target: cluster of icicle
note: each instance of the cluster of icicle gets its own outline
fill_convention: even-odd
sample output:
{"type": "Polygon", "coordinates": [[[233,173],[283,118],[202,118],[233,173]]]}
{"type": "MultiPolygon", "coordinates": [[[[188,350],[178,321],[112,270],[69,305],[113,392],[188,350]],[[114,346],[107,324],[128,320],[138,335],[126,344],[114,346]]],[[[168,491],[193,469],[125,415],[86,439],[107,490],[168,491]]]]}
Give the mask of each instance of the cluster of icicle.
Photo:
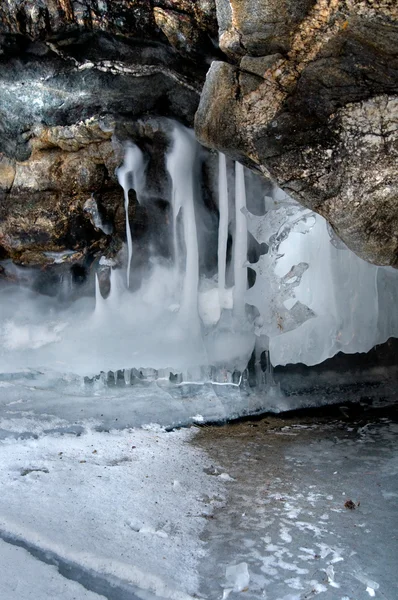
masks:
{"type": "MultiPolygon", "coordinates": [[[[258,347],[258,356],[269,348],[272,364],[302,363],[317,364],[339,351],[350,352],[367,351],[375,345],[398,333],[398,314],[380,313],[379,306],[398,299],[397,275],[392,270],[380,269],[361,260],[329,234],[326,222],[318,215],[300,206],[286,195],[277,190],[273,198],[264,198],[264,216],[255,216],[247,210],[244,166],[235,162],[234,214],[230,215],[231,197],[228,190],[227,161],[223,153],[219,155],[218,199],[219,209],[217,294],[208,292],[201,296],[197,223],[195,218],[194,167],[197,143],[192,132],[177,125],[172,134],[171,147],[166,157],[166,167],[172,181],[172,226],[175,278],[181,283],[177,303],[179,324],[189,329],[192,335],[204,339],[204,360],[217,359],[217,340],[229,328],[228,344],[236,344],[234,351],[227,354],[234,358],[239,355],[242,338],[235,334],[238,330],[255,334],[245,343],[241,353],[247,359],[248,351],[247,344],[258,347]],[[268,249],[254,265],[247,262],[248,230],[259,243],[265,243],[268,249]],[[231,223],[233,223],[233,287],[226,288],[227,244],[231,223]],[[199,320],[204,296],[215,305],[206,311],[217,315],[210,323],[212,331],[210,336],[206,330],[206,319],[199,320]],[[247,266],[256,272],[256,283],[247,290],[247,266]],[[177,221],[181,217],[183,244],[178,238],[177,221]],[[228,312],[232,314],[229,320],[221,317],[228,312]]],[[[124,189],[128,254],[126,282],[129,287],[132,251],[132,236],[128,217],[129,189],[134,188],[139,199],[145,180],[143,155],[136,145],[128,144],[123,165],[118,171],[119,182],[124,189]]],[[[221,363],[228,359],[220,355],[221,363]]]]}
{"type": "MultiPolygon", "coordinates": [[[[255,370],[267,372],[267,355],[274,366],[292,363],[317,364],[339,352],[364,352],[398,334],[398,274],[396,270],[374,266],[361,260],[330,233],[323,218],[298,204],[277,188],[267,197],[256,203],[256,216],[247,209],[253,205],[253,186],[243,166],[219,154],[218,183],[219,222],[209,235],[218,236],[217,263],[205,273],[200,270],[203,214],[206,209],[200,194],[198,145],[192,131],[177,125],[172,132],[165,163],[171,183],[169,231],[172,259],[153,256],[146,272],[140,275],[140,288],[129,281],[134,272],[133,241],[128,215],[129,190],[133,188],[139,201],[149,197],[146,191],[146,160],[138,146],[127,144],[124,162],[117,172],[125,198],[127,252],[126,269],[113,268],[104,256],[99,263],[110,270],[110,291],[106,299],[102,296],[97,278],[94,312],[91,298],[81,297],[76,302],[60,303],[57,299],[38,295],[23,287],[5,287],[0,296],[0,372],[9,373],[19,369],[47,369],[91,378],[111,372],[126,383],[140,380],[141,373],[178,382],[207,380],[236,385],[255,350],[255,370]],[[263,253],[252,265],[248,261],[248,249],[255,247],[250,233],[263,253]],[[256,273],[254,285],[248,286],[248,267],[256,273]],[[232,238],[232,253],[227,247],[232,238]]],[[[91,201],[85,208],[97,214],[91,201]]]]}
{"type": "MultiPolygon", "coordinates": [[[[174,266],[177,271],[183,269],[185,273],[179,313],[194,323],[198,313],[199,265],[199,254],[197,228],[195,215],[194,166],[196,155],[196,142],[192,132],[182,127],[175,127],[172,136],[172,147],[166,158],[167,169],[172,181],[172,195],[171,199],[173,226],[172,232],[173,240],[174,266]],[[181,212],[182,216],[185,257],[180,256],[181,245],[178,238],[177,220],[181,212]]],[[[246,207],[246,192],[243,166],[239,163],[235,163],[236,172],[234,257],[234,271],[233,306],[236,315],[243,319],[245,311],[245,294],[247,286],[247,228],[246,219],[243,213],[246,207]]],[[[128,257],[126,269],[126,281],[129,288],[132,253],[132,236],[128,213],[129,207],[129,190],[134,189],[139,199],[144,179],[144,158],[141,151],[135,144],[129,143],[126,147],[124,162],[117,172],[119,182],[124,192],[128,257]]],[[[227,243],[229,230],[229,207],[226,156],[220,152],[219,157],[219,212],[218,265],[218,285],[220,306],[224,307],[226,288],[227,243]]]]}

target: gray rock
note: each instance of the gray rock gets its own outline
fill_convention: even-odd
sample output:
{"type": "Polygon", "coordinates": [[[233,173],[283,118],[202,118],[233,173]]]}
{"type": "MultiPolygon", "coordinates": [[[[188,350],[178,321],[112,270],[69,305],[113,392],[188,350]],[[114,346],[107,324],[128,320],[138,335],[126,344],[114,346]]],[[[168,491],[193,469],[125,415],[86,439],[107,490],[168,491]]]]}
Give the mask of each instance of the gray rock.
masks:
{"type": "MultiPolygon", "coordinates": [[[[397,121],[398,81],[398,8],[395,2],[376,0],[372,3],[337,0],[330,2],[319,0],[312,6],[301,4],[301,9],[289,23],[288,48],[278,55],[271,46],[262,47],[263,56],[259,56],[255,46],[249,47],[241,43],[237,53],[228,42],[225,49],[240,65],[214,62],[208,73],[195,120],[196,133],[202,143],[210,147],[217,148],[275,180],[282,188],[303,204],[322,214],[349,247],[366,260],[382,265],[398,266],[398,144],[397,121]]],[[[233,25],[239,23],[235,31],[254,35],[261,42],[265,30],[264,11],[279,7],[280,15],[285,2],[261,2],[263,10],[255,11],[254,3],[230,2],[231,12],[219,10],[220,26],[220,46],[233,25]]]]}

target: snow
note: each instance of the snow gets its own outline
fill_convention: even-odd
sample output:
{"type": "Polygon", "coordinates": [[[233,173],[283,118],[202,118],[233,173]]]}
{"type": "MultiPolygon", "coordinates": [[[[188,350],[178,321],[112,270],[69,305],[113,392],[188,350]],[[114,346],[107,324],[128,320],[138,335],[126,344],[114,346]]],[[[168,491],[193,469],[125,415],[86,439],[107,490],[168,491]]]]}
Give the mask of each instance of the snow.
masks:
{"type": "Polygon", "coordinates": [[[87,590],[78,583],[69,580],[60,575],[55,566],[45,564],[34,559],[25,549],[11,545],[0,540],[0,562],[1,566],[0,589],[0,597],[4,600],[52,600],[56,599],[69,600],[100,600],[105,597],[87,590]]]}
{"type": "MultiPolygon", "coordinates": [[[[7,439],[0,445],[0,486],[2,491],[0,499],[0,538],[17,542],[54,558],[55,562],[66,564],[77,570],[153,593],[163,598],[188,600],[198,587],[197,562],[204,554],[204,546],[198,539],[214,504],[207,502],[221,491],[217,478],[207,476],[203,470],[207,463],[204,454],[188,444],[193,432],[186,430],[167,433],[158,426],[150,425],[146,429],[100,432],[87,429],[82,435],[47,435],[34,439],[7,439]]],[[[55,569],[46,567],[48,573],[41,583],[45,592],[55,569]]],[[[7,600],[21,600],[19,593],[9,591],[7,600]]],[[[75,598],[93,598],[84,591],[75,598]]]]}

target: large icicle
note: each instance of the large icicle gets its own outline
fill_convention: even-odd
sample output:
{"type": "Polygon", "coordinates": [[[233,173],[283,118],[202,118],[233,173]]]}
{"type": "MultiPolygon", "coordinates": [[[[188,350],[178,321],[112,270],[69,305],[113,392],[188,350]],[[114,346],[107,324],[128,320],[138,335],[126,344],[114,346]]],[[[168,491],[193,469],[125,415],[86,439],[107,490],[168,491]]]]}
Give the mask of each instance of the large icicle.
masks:
{"type": "Polygon", "coordinates": [[[144,169],[144,161],[142,151],[134,144],[128,143],[126,147],[126,151],[123,165],[117,171],[118,180],[124,191],[124,198],[126,225],[126,234],[128,250],[127,277],[127,287],[129,287],[130,277],[130,271],[132,255],[132,239],[131,230],[128,213],[129,207],[129,190],[134,189],[137,195],[137,200],[141,191],[144,169]]]}
{"type": "Polygon", "coordinates": [[[175,245],[175,252],[177,252],[178,244],[176,237],[176,219],[181,207],[186,256],[185,271],[180,311],[180,315],[193,323],[197,322],[198,308],[199,256],[194,203],[194,193],[193,170],[196,152],[196,144],[193,132],[181,126],[175,128],[172,135],[173,145],[167,157],[166,166],[172,180],[173,213],[175,245]]]}
{"type": "Polygon", "coordinates": [[[235,165],[235,222],[234,255],[234,278],[235,282],[234,289],[234,313],[236,317],[243,318],[245,313],[245,294],[247,287],[247,270],[244,266],[247,260],[247,226],[245,216],[241,210],[246,208],[246,194],[244,172],[244,168],[238,161],[235,165]]]}
{"type": "Polygon", "coordinates": [[[98,275],[97,273],[95,276],[95,305],[94,318],[98,319],[101,322],[104,318],[104,313],[106,309],[106,302],[102,296],[100,289],[100,285],[98,275]]]}
{"type": "Polygon", "coordinates": [[[227,173],[226,158],[224,154],[219,153],[219,178],[218,182],[219,202],[219,221],[218,244],[218,285],[220,309],[223,310],[224,302],[226,279],[226,266],[227,252],[228,230],[228,194],[227,173]]]}

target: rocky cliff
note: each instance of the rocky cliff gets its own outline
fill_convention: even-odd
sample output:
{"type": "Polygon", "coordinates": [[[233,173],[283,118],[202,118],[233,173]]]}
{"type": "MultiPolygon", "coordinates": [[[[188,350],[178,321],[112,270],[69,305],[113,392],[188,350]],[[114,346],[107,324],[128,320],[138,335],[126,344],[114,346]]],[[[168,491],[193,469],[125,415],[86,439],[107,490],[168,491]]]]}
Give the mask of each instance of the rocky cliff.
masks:
{"type": "MultiPolygon", "coordinates": [[[[114,172],[122,156],[113,141],[126,135],[126,127],[148,145],[159,137],[156,126],[148,126],[148,117],[173,117],[190,126],[195,121],[197,135],[204,145],[219,149],[275,181],[292,196],[323,215],[349,247],[365,259],[378,264],[398,266],[398,7],[394,0],[130,0],[11,0],[0,4],[0,257],[31,265],[52,263],[47,252],[73,251],[71,261],[88,260],[104,251],[119,248],[124,235],[122,197],[114,172]],[[109,227],[100,228],[96,212],[109,227]]],[[[132,216],[144,230],[148,216],[132,203],[132,216]]]]}
{"type": "Polygon", "coordinates": [[[220,46],[230,60],[214,62],[208,73],[196,119],[196,133],[203,143],[223,149],[276,180],[281,187],[303,204],[322,214],[351,249],[367,260],[378,264],[398,266],[398,6],[394,0],[302,0],[271,0],[267,1],[237,0],[217,0],[220,46]]]}
{"type": "MultiPolygon", "coordinates": [[[[212,59],[220,55],[217,45],[217,22],[214,2],[206,1],[150,2],[146,0],[126,1],[13,0],[0,5],[0,232],[0,258],[11,257],[17,264],[46,266],[54,263],[53,252],[70,252],[57,262],[85,263],[106,250],[113,254],[119,249],[125,233],[122,191],[116,180],[115,169],[123,158],[122,148],[115,142],[130,136],[140,139],[141,146],[159,144],[157,123],[148,124],[148,117],[172,117],[192,127],[206,73],[212,59]],[[107,224],[103,230],[99,225],[101,218],[107,224]]],[[[131,220],[135,222],[138,238],[145,233],[148,214],[131,201],[131,220]]]]}

